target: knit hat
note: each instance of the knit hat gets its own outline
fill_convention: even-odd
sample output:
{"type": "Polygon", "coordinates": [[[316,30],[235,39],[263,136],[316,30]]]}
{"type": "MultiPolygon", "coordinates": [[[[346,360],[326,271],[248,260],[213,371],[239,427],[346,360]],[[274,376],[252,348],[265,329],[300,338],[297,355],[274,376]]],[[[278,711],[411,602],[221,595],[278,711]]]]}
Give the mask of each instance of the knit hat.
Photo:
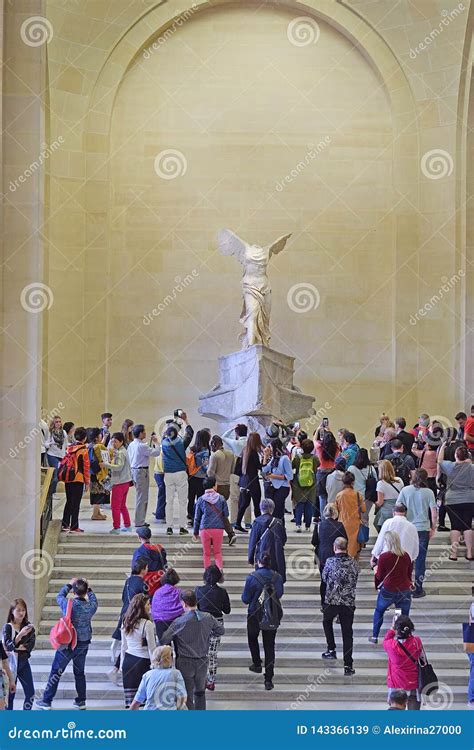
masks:
{"type": "Polygon", "coordinates": [[[150,528],[146,526],[142,526],[144,527],[138,527],[136,530],[137,535],[142,539],[148,540],[151,539],[152,534],[150,528]]]}

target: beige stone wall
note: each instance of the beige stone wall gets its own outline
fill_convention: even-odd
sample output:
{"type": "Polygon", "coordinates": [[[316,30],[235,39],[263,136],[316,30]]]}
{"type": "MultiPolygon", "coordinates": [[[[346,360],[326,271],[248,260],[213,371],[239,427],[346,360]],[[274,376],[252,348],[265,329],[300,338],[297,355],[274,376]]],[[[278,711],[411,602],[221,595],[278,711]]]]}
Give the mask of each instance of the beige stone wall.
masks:
{"type": "Polygon", "coordinates": [[[287,231],[295,232],[289,245],[270,270],[274,293],[273,346],[298,358],[296,383],[317,397],[316,406],[329,402],[333,426],[348,422],[363,435],[381,410],[406,413],[414,421],[420,408],[449,418],[471,398],[465,382],[465,276],[439,295],[440,287],[466,267],[462,185],[456,184],[466,152],[458,115],[459,102],[465,97],[466,37],[470,38],[469,1],[454,16],[443,16],[441,2],[347,2],[203,4],[182,21],[183,5],[117,1],[46,4],[55,35],[48,46],[51,141],[62,136],[65,142],[50,158],[49,277],[56,300],[47,318],[48,378],[43,395],[48,407],[65,400],[68,418],[91,423],[104,408],[152,423],[174,406],[185,404],[195,418],[198,394],[215,384],[217,354],[233,350],[239,329],[239,270],[234,259],[218,257],[214,246],[216,229],[227,225],[251,241],[264,243],[287,231]],[[154,158],[165,149],[178,149],[186,160],[186,174],[173,180],[161,179],[154,170],[154,158]],[[317,309],[297,314],[287,304],[287,292],[297,283],[316,286],[321,301],[317,309]],[[299,46],[288,39],[288,23],[305,13],[318,21],[319,40],[299,46]],[[327,145],[281,190],[276,186],[320,141],[327,145]],[[429,153],[440,149],[443,176],[434,180],[429,153]],[[142,319],[169,295],[174,298],[146,326],[142,319]],[[427,315],[415,314],[437,294],[427,315]],[[176,279],[193,278],[182,293],[176,279]]]}
{"type": "MultiPolygon", "coordinates": [[[[45,137],[43,96],[45,91],[46,56],[44,48],[28,45],[21,31],[25,16],[16,4],[0,2],[2,53],[3,61],[1,79],[2,101],[1,171],[2,181],[1,283],[0,368],[0,460],[2,469],[0,498],[1,508],[0,540],[0,603],[3,613],[13,598],[22,597],[27,601],[31,618],[38,614],[39,599],[34,595],[44,574],[50,572],[49,559],[40,559],[39,538],[40,455],[38,428],[43,361],[41,308],[49,303],[49,291],[43,288],[44,166],[40,164],[39,156],[45,137]]],[[[31,0],[22,7],[30,16],[45,14],[41,0],[31,0]]]]}

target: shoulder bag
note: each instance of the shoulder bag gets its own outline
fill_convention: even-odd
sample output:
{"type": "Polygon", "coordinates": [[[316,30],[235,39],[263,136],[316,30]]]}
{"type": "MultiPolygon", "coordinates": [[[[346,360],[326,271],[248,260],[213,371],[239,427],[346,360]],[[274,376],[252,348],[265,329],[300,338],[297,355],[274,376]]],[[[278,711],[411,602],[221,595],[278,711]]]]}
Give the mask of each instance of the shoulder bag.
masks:
{"type": "Polygon", "coordinates": [[[357,501],[358,505],[359,517],[360,524],[357,539],[358,544],[367,544],[369,537],[369,527],[365,525],[362,521],[362,514],[360,500],[360,495],[357,491],[357,501]]]}
{"type": "Polygon", "coordinates": [[[418,668],[418,688],[421,694],[429,697],[433,693],[439,690],[439,683],[438,678],[432,666],[428,661],[424,647],[422,646],[422,650],[418,660],[414,659],[413,657],[400,641],[397,640],[401,648],[413,663],[417,664],[418,668]]]}
{"type": "Polygon", "coordinates": [[[474,653],[474,624],[472,621],[471,611],[470,609],[469,618],[469,623],[462,623],[463,635],[463,646],[464,652],[469,653],[474,653]]]}

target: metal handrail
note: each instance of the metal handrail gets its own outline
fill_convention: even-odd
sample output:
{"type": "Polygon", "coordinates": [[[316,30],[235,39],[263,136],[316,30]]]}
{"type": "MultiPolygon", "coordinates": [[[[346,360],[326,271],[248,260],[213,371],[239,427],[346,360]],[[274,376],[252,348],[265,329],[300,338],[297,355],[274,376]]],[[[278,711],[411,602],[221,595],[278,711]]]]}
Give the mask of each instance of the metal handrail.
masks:
{"type": "Polygon", "coordinates": [[[41,466],[41,473],[44,474],[44,479],[41,485],[40,506],[40,515],[43,514],[48,497],[50,488],[54,473],[54,468],[50,467],[45,467],[41,466]]]}
{"type": "Polygon", "coordinates": [[[54,473],[54,468],[41,466],[42,483],[39,506],[40,504],[40,549],[42,549],[49,524],[52,518],[53,506],[53,498],[51,490],[51,484],[54,473]]]}

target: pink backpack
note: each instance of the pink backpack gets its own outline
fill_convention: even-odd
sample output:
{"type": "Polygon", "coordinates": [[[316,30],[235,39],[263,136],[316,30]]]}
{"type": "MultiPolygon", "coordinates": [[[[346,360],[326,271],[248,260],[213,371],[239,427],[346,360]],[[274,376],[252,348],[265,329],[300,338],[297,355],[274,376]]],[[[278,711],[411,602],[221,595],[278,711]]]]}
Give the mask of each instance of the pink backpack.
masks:
{"type": "Polygon", "coordinates": [[[51,644],[55,650],[59,649],[62,646],[70,646],[71,650],[75,648],[77,644],[77,634],[72,622],[71,617],[73,604],[73,600],[69,599],[67,606],[67,610],[65,615],[61,617],[51,630],[49,636],[51,644]]]}

